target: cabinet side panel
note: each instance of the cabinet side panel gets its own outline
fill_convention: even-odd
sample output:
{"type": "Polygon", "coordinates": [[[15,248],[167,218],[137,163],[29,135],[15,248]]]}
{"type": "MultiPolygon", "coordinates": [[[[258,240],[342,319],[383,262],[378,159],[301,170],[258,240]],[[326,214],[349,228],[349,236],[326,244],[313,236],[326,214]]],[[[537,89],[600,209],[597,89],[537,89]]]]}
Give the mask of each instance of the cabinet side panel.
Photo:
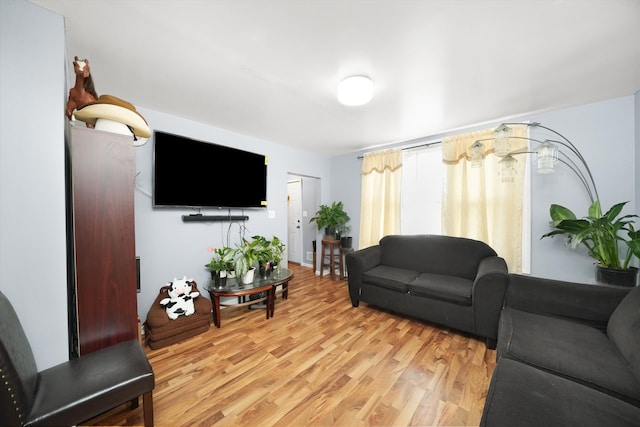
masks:
{"type": "Polygon", "coordinates": [[[137,312],[133,186],[134,178],[134,160],[133,145],[130,137],[90,129],[76,128],[72,130],[72,171],[76,286],[80,355],[85,354],[119,342],[137,337],[137,312]]]}

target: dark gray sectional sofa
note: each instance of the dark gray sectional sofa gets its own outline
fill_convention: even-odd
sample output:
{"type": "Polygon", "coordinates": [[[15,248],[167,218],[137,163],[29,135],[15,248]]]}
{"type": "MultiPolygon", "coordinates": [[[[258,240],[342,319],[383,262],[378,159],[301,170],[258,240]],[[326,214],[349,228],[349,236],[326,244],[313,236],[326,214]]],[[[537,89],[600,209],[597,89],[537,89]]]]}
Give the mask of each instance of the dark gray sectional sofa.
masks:
{"type": "Polygon", "coordinates": [[[383,237],[377,245],[356,251],[346,255],[349,292],[353,307],[357,307],[361,301],[395,312],[407,315],[486,338],[488,347],[494,348],[497,336],[499,316],[508,280],[507,265],[491,247],[482,242],[470,239],[437,235],[391,235],[383,237]]]}
{"type": "Polygon", "coordinates": [[[640,426],[640,288],[628,288],[575,283],[517,275],[511,275],[500,320],[497,347],[497,365],[492,377],[480,426],[494,427],[499,426],[563,426],[640,426]]]}

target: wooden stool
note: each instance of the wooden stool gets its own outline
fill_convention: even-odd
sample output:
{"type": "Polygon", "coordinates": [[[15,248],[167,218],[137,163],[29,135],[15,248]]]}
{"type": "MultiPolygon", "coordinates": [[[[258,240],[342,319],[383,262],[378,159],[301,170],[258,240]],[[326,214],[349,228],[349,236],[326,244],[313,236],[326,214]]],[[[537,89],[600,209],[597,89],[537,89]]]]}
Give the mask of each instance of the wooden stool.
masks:
{"type": "Polygon", "coordinates": [[[336,268],[339,268],[339,278],[341,279],[344,274],[344,267],[342,254],[340,248],[340,240],[336,239],[322,239],[321,262],[320,277],[323,277],[325,267],[329,267],[332,280],[336,280],[336,268]]]}

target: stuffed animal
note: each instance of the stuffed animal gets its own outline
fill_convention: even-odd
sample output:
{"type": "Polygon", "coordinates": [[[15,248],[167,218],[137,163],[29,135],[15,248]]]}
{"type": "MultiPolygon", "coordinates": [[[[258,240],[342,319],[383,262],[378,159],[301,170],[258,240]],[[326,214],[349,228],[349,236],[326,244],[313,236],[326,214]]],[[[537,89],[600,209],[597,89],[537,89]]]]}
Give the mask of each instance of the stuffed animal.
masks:
{"type": "Polygon", "coordinates": [[[188,279],[188,281],[184,275],[183,279],[174,278],[174,281],[167,283],[168,287],[168,297],[160,300],[160,305],[166,308],[167,315],[170,319],[175,320],[181,315],[189,316],[195,313],[195,309],[193,299],[199,296],[200,292],[192,292],[192,287],[193,279],[188,279]]]}

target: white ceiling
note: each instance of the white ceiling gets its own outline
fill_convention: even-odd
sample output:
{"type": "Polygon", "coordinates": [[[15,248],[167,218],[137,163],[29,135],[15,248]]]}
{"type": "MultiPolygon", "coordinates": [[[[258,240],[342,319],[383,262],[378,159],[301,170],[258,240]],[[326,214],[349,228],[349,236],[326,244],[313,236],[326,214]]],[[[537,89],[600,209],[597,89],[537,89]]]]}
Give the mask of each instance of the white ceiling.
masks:
{"type": "Polygon", "coordinates": [[[29,0],[65,17],[69,57],[88,58],[98,94],[111,94],[142,107],[201,122],[243,134],[328,155],[338,155],[371,147],[424,137],[522,114],[551,110],[633,94],[640,89],[640,0],[123,0],[29,0]],[[334,92],[341,78],[356,74],[370,75],[376,85],[372,102],[359,108],[339,105],[334,92]]]}

